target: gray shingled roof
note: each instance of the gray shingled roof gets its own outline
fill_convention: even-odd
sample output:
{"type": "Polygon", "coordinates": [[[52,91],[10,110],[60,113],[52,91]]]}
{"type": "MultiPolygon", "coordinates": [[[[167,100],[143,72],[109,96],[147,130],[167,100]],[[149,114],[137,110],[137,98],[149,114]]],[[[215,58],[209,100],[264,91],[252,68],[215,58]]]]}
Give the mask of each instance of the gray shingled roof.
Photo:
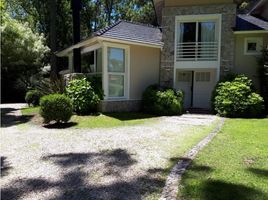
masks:
{"type": "Polygon", "coordinates": [[[239,15],[236,17],[238,17],[243,20],[258,27],[263,30],[268,30],[268,22],[263,20],[250,15],[239,15]]]}
{"type": "Polygon", "coordinates": [[[94,33],[95,36],[99,36],[107,38],[122,40],[134,42],[144,43],[149,44],[158,45],[162,45],[162,34],[159,28],[149,25],[138,23],[130,22],[121,20],[111,25],[94,33]]]}

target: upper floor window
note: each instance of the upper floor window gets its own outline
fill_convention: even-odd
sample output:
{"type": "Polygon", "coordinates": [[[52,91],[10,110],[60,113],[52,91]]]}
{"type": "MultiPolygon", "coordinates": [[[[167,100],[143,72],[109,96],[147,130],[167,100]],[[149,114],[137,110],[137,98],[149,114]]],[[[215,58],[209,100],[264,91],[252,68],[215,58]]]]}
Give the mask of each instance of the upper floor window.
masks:
{"type": "Polygon", "coordinates": [[[245,42],[244,53],[246,55],[254,55],[261,54],[261,52],[263,45],[263,39],[260,37],[252,37],[250,38],[245,38],[245,42]]]}
{"type": "Polygon", "coordinates": [[[179,19],[177,22],[177,27],[176,34],[177,32],[176,45],[176,61],[213,61],[218,59],[218,48],[219,32],[218,19],[197,19],[199,18],[193,20],[189,19],[180,21],[179,19]]]}

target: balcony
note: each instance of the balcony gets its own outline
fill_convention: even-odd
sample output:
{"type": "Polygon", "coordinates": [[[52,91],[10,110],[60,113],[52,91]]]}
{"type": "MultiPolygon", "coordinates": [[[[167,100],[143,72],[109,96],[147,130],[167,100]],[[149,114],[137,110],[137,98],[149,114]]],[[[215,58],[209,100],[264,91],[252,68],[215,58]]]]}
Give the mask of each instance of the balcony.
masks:
{"type": "Polygon", "coordinates": [[[178,42],[176,46],[176,62],[198,61],[217,61],[218,59],[218,53],[219,49],[218,46],[218,42],[178,42]]]}

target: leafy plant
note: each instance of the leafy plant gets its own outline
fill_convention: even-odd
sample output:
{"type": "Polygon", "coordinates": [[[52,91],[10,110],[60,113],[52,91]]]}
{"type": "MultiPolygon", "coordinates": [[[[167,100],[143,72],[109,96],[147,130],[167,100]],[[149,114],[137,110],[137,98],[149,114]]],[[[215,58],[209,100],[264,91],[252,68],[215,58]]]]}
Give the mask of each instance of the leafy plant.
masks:
{"type": "Polygon", "coordinates": [[[69,82],[68,86],[66,88],[66,92],[67,96],[72,100],[73,106],[74,111],[78,113],[79,114],[86,114],[90,112],[95,111],[97,107],[97,105],[100,101],[100,97],[96,94],[90,82],[85,79],[87,78],[82,78],[84,79],[75,79],[69,82]]]}
{"type": "Polygon", "coordinates": [[[254,92],[253,87],[252,81],[244,75],[238,75],[233,81],[229,81],[221,82],[216,86],[212,99],[213,107],[215,110],[215,112],[222,116],[233,117],[256,117],[262,114],[263,108],[264,108],[263,104],[264,102],[262,97],[254,92]]]}
{"type": "Polygon", "coordinates": [[[102,78],[97,76],[90,76],[85,79],[90,82],[92,87],[97,95],[98,95],[101,100],[103,100],[104,96],[104,92],[102,88],[102,78]]]}
{"type": "Polygon", "coordinates": [[[27,92],[25,98],[26,103],[30,106],[30,105],[37,106],[39,105],[39,101],[42,95],[38,90],[31,90],[27,92]]]}
{"type": "Polygon", "coordinates": [[[48,123],[52,121],[56,121],[57,123],[64,122],[68,122],[70,119],[72,115],[72,104],[70,98],[62,94],[51,94],[49,95],[43,96],[40,100],[40,114],[44,119],[44,123],[48,123]]]}
{"type": "Polygon", "coordinates": [[[65,91],[65,83],[63,78],[61,77],[59,77],[55,79],[45,78],[44,78],[37,80],[35,80],[35,84],[34,82],[33,87],[40,91],[43,95],[53,94],[57,93],[59,94],[63,94],[65,91]]]}
{"type": "Polygon", "coordinates": [[[161,88],[157,85],[152,85],[147,88],[143,94],[143,108],[145,112],[147,112],[158,115],[175,115],[182,114],[183,95],[182,91],[175,91],[172,89],[165,89],[161,88]]]}

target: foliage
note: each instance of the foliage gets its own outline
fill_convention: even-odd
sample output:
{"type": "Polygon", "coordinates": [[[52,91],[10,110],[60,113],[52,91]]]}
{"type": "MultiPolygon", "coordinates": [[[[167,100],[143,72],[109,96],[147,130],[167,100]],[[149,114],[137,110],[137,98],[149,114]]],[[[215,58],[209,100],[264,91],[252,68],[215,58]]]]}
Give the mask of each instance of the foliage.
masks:
{"type": "Polygon", "coordinates": [[[55,79],[44,78],[39,80],[33,80],[32,85],[32,87],[36,88],[42,95],[55,94],[53,93],[63,94],[65,91],[65,83],[63,78],[61,77],[59,77],[55,79]]]}
{"type": "Polygon", "coordinates": [[[68,122],[70,119],[72,115],[72,104],[70,98],[62,94],[51,94],[49,95],[43,96],[40,101],[40,114],[44,119],[44,123],[48,123],[52,121],[56,121],[57,123],[64,122],[68,122]]]}
{"type": "MultiPolygon", "coordinates": [[[[82,4],[81,15],[81,38],[86,38],[93,32],[110,24],[120,19],[122,19],[152,24],[155,20],[153,5],[151,0],[96,0],[92,1],[88,0],[81,0],[82,4]]],[[[50,34],[50,12],[51,6],[48,1],[32,0],[6,0],[7,10],[14,18],[23,22],[27,22],[33,26],[31,26],[33,30],[44,33],[47,40],[47,44],[49,44],[50,34]]],[[[56,13],[57,37],[56,46],[60,49],[70,45],[72,41],[72,32],[70,31],[66,32],[66,30],[72,30],[71,0],[62,0],[60,1],[56,1],[56,13]]]]}
{"type": "Polygon", "coordinates": [[[157,85],[153,85],[151,86],[150,86],[144,91],[143,96],[143,108],[145,112],[147,112],[158,115],[175,115],[182,114],[183,94],[181,91],[175,91],[172,89],[163,89],[161,88],[157,85]]]}
{"type": "Polygon", "coordinates": [[[263,52],[261,56],[258,61],[260,66],[259,69],[260,89],[261,93],[264,98],[266,111],[268,114],[268,45],[267,47],[263,49],[263,52]]]}
{"type": "MultiPolygon", "coordinates": [[[[43,60],[45,54],[49,51],[48,47],[44,45],[44,36],[33,32],[27,23],[22,24],[8,16],[4,11],[1,15],[2,19],[1,28],[2,43],[1,44],[1,55],[2,61],[1,65],[2,81],[2,85],[6,85],[5,86],[2,91],[2,95],[4,99],[11,98],[11,94],[15,92],[16,84],[18,80],[25,83],[29,81],[30,77],[34,74],[40,71],[41,67],[44,65],[43,60]]],[[[26,88],[21,88],[21,90],[26,90],[26,88]]]]}
{"type": "Polygon", "coordinates": [[[104,92],[102,88],[102,78],[97,76],[90,76],[85,79],[90,82],[93,89],[95,93],[99,96],[100,100],[103,100],[104,96],[104,92]]]}
{"type": "Polygon", "coordinates": [[[78,113],[79,114],[86,114],[90,112],[95,111],[100,100],[99,96],[96,94],[90,82],[85,79],[87,78],[82,78],[84,79],[75,79],[69,82],[68,86],[66,88],[66,93],[68,97],[70,97],[71,100],[73,104],[74,111],[78,113]]]}
{"type": "Polygon", "coordinates": [[[39,101],[42,95],[41,94],[38,90],[29,90],[26,94],[25,99],[26,103],[30,106],[30,105],[37,106],[39,105],[39,101]]]}
{"type": "Polygon", "coordinates": [[[232,81],[219,82],[216,87],[213,95],[212,100],[213,107],[218,114],[222,116],[233,117],[256,117],[262,114],[263,108],[263,99],[260,95],[253,92],[252,85],[252,81],[243,75],[239,75],[232,81]]]}

